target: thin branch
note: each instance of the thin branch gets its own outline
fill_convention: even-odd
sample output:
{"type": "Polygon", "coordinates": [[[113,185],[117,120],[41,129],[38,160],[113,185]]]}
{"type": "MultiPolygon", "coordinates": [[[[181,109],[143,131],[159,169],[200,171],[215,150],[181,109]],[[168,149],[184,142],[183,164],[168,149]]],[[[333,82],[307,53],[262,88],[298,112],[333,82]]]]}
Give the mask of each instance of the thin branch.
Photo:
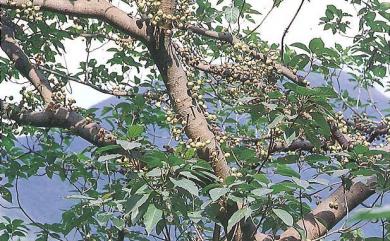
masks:
{"type": "Polygon", "coordinates": [[[94,84],[87,82],[75,77],[69,76],[65,74],[58,71],[52,70],[47,68],[43,66],[38,66],[38,68],[49,73],[51,73],[58,76],[80,84],[85,85],[94,89],[102,93],[120,97],[135,97],[134,93],[130,93],[129,91],[119,90],[107,90],[99,87],[94,84]]]}
{"type": "Polygon", "coordinates": [[[21,203],[19,195],[18,182],[19,178],[20,177],[16,176],[15,185],[16,198],[18,206],[18,207],[22,212],[33,224],[49,234],[51,237],[57,240],[61,240],[62,239],[58,238],[55,236],[40,223],[36,222],[25,210],[22,206],[21,203]]]}
{"type": "Polygon", "coordinates": [[[244,0],[241,6],[238,19],[237,23],[238,27],[237,33],[238,32],[239,33],[241,29],[241,25],[240,22],[242,15],[243,17],[243,12],[246,2],[246,0],[244,0]]]}
{"type": "Polygon", "coordinates": [[[264,17],[258,25],[247,34],[244,38],[244,40],[246,39],[259,28],[260,28],[265,21],[268,17],[275,7],[275,6],[274,4],[264,17]]]}
{"type": "MultiPolygon", "coordinates": [[[[193,25],[187,25],[187,29],[197,34],[218,40],[229,43],[229,44],[234,45],[242,42],[237,37],[232,34],[228,32],[218,32],[210,30],[204,29],[204,28],[193,25]]],[[[302,77],[295,74],[294,72],[284,65],[275,63],[274,66],[275,69],[282,74],[287,78],[296,83],[302,85],[306,85],[306,83],[302,77]]],[[[257,59],[263,60],[267,59],[265,55],[259,52],[253,50],[250,53],[251,56],[257,59]]]]}
{"type": "Polygon", "coordinates": [[[281,41],[281,50],[280,52],[281,62],[284,63],[284,56],[283,58],[284,52],[284,40],[290,28],[295,20],[301,9],[305,0],[302,0],[298,8],[290,22],[284,32],[281,41]]]}

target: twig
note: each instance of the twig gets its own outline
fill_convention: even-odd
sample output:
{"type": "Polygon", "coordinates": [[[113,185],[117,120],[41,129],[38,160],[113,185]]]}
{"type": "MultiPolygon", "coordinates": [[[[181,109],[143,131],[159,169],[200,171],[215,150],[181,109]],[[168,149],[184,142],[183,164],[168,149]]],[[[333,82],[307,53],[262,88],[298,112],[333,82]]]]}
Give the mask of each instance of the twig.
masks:
{"type": "Polygon", "coordinates": [[[19,194],[18,184],[19,176],[16,176],[15,187],[17,203],[19,207],[19,208],[22,212],[32,223],[46,232],[53,238],[61,241],[61,239],[60,239],[55,236],[40,223],[39,223],[32,219],[30,215],[25,211],[21,204],[19,194]]]}
{"type": "Polygon", "coordinates": [[[58,76],[80,84],[88,86],[102,93],[111,95],[115,96],[126,97],[134,97],[134,94],[127,91],[117,90],[107,90],[100,88],[97,86],[93,84],[79,79],[75,77],[69,76],[54,70],[52,70],[42,66],[38,66],[38,68],[42,70],[53,74],[58,76]]]}
{"type": "Polygon", "coordinates": [[[238,25],[238,33],[239,33],[241,28],[240,21],[241,16],[243,16],[243,10],[246,3],[246,0],[244,0],[241,6],[241,7],[237,23],[238,25]]]}
{"type": "Polygon", "coordinates": [[[284,56],[283,58],[284,52],[284,40],[291,26],[295,20],[302,7],[305,0],[302,0],[296,12],[295,13],[295,14],[287,27],[284,32],[282,37],[281,44],[281,50],[280,52],[281,62],[284,63],[284,56]]]}
{"type": "Polygon", "coordinates": [[[265,21],[268,17],[275,7],[275,6],[274,4],[264,17],[259,24],[246,35],[243,39],[244,40],[246,39],[259,28],[261,27],[261,26],[265,21]]]}

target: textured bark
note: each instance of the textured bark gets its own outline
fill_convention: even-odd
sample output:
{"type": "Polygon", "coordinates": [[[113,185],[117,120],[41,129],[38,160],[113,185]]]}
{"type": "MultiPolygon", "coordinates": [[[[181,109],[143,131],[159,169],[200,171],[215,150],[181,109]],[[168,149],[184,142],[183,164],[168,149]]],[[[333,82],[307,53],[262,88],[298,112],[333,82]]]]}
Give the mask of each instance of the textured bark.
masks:
{"type": "Polygon", "coordinates": [[[219,146],[219,144],[214,135],[209,128],[207,121],[204,115],[194,104],[192,98],[188,95],[187,76],[173,46],[170,42],[169,36],[164,36],[164,34],[158,34],[154,42],[151,42],[149,49],[156,64],[159,69],[169,94],[172,103],[176,111],[187,123],[185,127],[185,132],[188,137],[196,141],[200,141],[205,142],[209,139],[211,143],[200,149],[198,149],[198,153],[201,158],[210,162],[217,176],[223,179],[230,175],[230,170],[223,153],[219,146]]]}
{"type": "MultiPolygon", "coordinates": [[[[348,191],[342,186],[340,187],[327,198],[321,202],[318,206],[309,213],[301,220],[297,222],[298,226],[307,231],[307,239],[315,239],[324,235],[333,227],[347,215],[347,213],[360,204],[374,193],[375,178],[371,178],[366,185],[360,182],[353,184],[348,191]],[[337,203],[338,208],[332,208],[330,207],[337,203]]],[[[293,228],[288,228],[280,237],[279,241],[295,241],[302,240],[298,231],[293,228]]]]}
{"type": "Polygon", "coordinates": [[[93,144],[97,146],[102,146],[116,144],[116,138],[112,134],[105,130],[98,124],[87,120],[78,113],[61,107],[57,110],[53,111],[29,112],[18,111],[15,107],[6,104],[0,101],[0,112],[3,118],[10,119],[21,125],[28,125],[37,127],[54,128],[62,128],[71,130],[72,132],[93,144]],[[104,134],[104,138],[99,138],[99,131],[104,134]],[[104,132],[100,131],[104,130],[104,132]]]}

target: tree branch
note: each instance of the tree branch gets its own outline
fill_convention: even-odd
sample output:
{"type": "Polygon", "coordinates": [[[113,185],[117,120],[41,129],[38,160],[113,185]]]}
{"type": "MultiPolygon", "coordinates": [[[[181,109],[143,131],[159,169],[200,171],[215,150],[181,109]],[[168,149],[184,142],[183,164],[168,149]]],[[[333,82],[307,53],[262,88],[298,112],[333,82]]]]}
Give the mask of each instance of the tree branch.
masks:
{"type": "Polygon", "coordinates": [[[159,37],[156,37],[156,42],[151,42],[149,49],[156,64],[159,69],[170,96],[171,101],[176,111],[183,119],[187,121],[185,128],[186,135],[190,138],[196,141],[203,142],[209,141],[211,142],[202,148],[198,149],[198,153],[201,158],[205,160],[210,161],[217,176],[223,179],[230,175],[230,170],[223,153],[219,146],[219,144],[214,135],[208,127],[208,123],[203,113],[195,106],[194,107],[192,98],[188,95],[187,76],[172,44],[169,36],[165,36],[164,34],[160,34],[159,37]]]}
{"type": "Polygon", "coordinates": [[[337,141],[344,150],[347,149],[349,149],[351,147],[351,143],[349,139],[343,135],[343,133],[339,130],[335,124],[330,124],[331,131],[332,135],[336,141],[337,141]]]}
{"type": "Polygon", "coordinates": [[[314,149],[314,145],[309,141],[304,139],[295,139],[290,145],[286,145],[286,143],[277,143],[272,147],[271,151],[272,153],[277,152],[294,151],[299,150],[310,151],[314,149]]]}
{"type": "Polygon", "coordinates": [[[45,103],[51,102],[52,92],[51,86],[48,81],[44,78],[40,72],[36,70],[27,57],[21,48],[18,46],[14,37],[15,33],[14,29],[9,26],[6,22],[6,17],[1,13],[1,49],[6,53],[9,58],[15,65],[15,66],[23,76],[29,80],[34,86],[37,89],[45,103]]]}
{"type": "Polygon", "coordinates": [[[70,129],[72,132],[93,144],[97,146],[102,146],[116,144],[116,137],[106,130],[101,127],[100,125],[85,118],[78,113],[74,111],[61,107],[56,110],[36,111],[37,112],[24,111],[18,110],[17,106],[10,105],[0,100],[0,112],[3,118],[12,120],[21,125],[28,125],[37,127],[58,128],[70,129]]]}
{"type": "MultiPolygon", "coordinates": [[[[186,26],[187,29],[195,33],[200,35],[218,40],[229,43],[229,44],[234,45],[238,43],[241,43],[241,40],[232,34],[228,32],[218,32],[211,30],[204,29],[204,28],[193,25],[192,26],[191,24],[186,26]]],[[[274,68],[279,72],[292,81],[301,85],[306,85],[306,83],[302,77],[295,74],[293,71],[286,67],[281,64],[275,63],[274,68]]],[[[250,53],[254,58],[264,60],[266,59],[266,56],[261,53],[255,51],[251,51],[251,53],[250,53]]]]}
{"type": "Polygon", "coordinates": [[[372,131],[367,140],[368,142],[372,142],[373,141],[379,136],[384,134],[388,134],[390,130],[389,126],[385,123],[383,122],[379,124],[372,130],[372,131]]]}
{"type": "MultiPolygon", "coordinates": [[[[376,178],[373,177],[368,180],[367,185],[360,182],[353,184],[348,190],[343,186],[340,187],[327,198],[321,202],[318,206],[309,213],[305,215],[303,219],[297,222],[297,225],[302,229],[306,228],[307,234],[307,239],[313,239],[318,238],[324,235],[341,220],[346,216],[348,212],[356,207],[369,197],[375,193],[376,178]]],[[[298,231],[293,228],[289,228],[281,235],[279,241],[295,241],[302,240],[298,231]]]]}
{"type": "MultiPolygon", "coordinates": [[[[104,0],[79,0],[75,1],[65,0],[34,0],[33,2],[34,6],[40,6],[42,10],[47,10],[64,14],[83,17],[90,17],[100,19],[127,33],[132,37],[143,42],[148,41],[147,28],[142,20],[137,20],[134,18],[129,16],[123,11],[104,0]]],[[[0,6],[6,8],[21,8],[31,0],[0,0],[0,6]]]]}
{"type": "MultiPolygon", "coordinates": [[[[52,90],[45,76],[30,63],[28,58],[20,47],[16,45],[16,41],[14,38],[14,30],[9,25],[5,24],[6,20],[5,16],[2,15],[2,36],[1,47],[11,59],[16,59],[15,68],[21,73],[34,85],[41,95],[47,105],[47,110],[40,112],[27,112],[21,111],[15,106],[7,104],[0,100],[0,114],[5,118],[13,120],[20,125],[29,125],[37,127],[62,128],[71,130],[77,135],[97,146],[103,146],[116,144],[116,137],[108,131],[95,122],[84,117],[78,113],[72,110],[69,110],[63,107],[56,108],[54,103],[51,100],[52,90]]],[[[120,153],[127,153],[123,149],[120,153]]]]}

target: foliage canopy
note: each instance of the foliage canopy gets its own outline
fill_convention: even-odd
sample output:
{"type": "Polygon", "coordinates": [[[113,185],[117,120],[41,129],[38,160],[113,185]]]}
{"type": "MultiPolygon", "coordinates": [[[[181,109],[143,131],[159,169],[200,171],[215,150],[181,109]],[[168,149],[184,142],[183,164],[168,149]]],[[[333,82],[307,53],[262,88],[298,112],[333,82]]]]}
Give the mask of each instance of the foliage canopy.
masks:
{"type": "MultiPolygon", "coordinates": [[[[374,84],[385,86],[384,79],[389,77],[390,4],[379,0],[348,0],[357,12],[348,12],[336,5],[328,5],[317,21],[330,34],[353,39],[351,46],[329,45],[320,38],[314,38],[307,44],[299,42],[288,45],[283,41],[300,10],[308,1],[303,0],[279,43],[269,43],[263,40],[258,29],[268,15],[257,11],[253,1],[155,0],[1,0],[1,48],[5,54],[0,59],[0,82],[16,82],[23,85],[20,101],[8,96],[0,100],[0,174],[2,178],[0,193],[7,206],[16,205],[24,214],[22,219],[7,217],[0,223],[0,240],[15,240],[26,237],[30,240],[241,240],[390,240],[390,207],[383,204],[389,189],[390,139],[389,135],[390,109],[382,107],[389,103],[375,103],[370,95],[365,100],[340,87],[348,83],[370,93],[374,84]],[[60,222],[39,222],[31,217],[20,202],[18,181],[35,177],[59,178],[75,188],[67,197],[73,203],[69,209],[63,211],[60,222]],[[82,109],[71,96],[68,85],[74,82],[85,85],[103,93],[118,97],[117,103],[100,108],[82,109]],[[70,71],[60,58],[75,43],[84,45],[86,53],[86,59],[80,59],[77,71],[70,71]],[[378,230],[378,237],[363,236],[362,228],[369,223],[378,230]],[[370,197],[374,196],[366,208],[351,216],[349,212],[370,197]],[[82,139],[86,140],[79,151],[71,151],[82,139]],[[351,28],[352,21],[358,21],[358,29],[355,33],[351,28]],[[93,54],[103,49],[105,53],[103,58],[93,54]],[[331,229],[344,218],[343,224],[331,229]],[[341,79],[347,74],[351,80],[341,79]]],[[[274,0],[270,12],[284,5],[283,0],[274,0]]]]}

